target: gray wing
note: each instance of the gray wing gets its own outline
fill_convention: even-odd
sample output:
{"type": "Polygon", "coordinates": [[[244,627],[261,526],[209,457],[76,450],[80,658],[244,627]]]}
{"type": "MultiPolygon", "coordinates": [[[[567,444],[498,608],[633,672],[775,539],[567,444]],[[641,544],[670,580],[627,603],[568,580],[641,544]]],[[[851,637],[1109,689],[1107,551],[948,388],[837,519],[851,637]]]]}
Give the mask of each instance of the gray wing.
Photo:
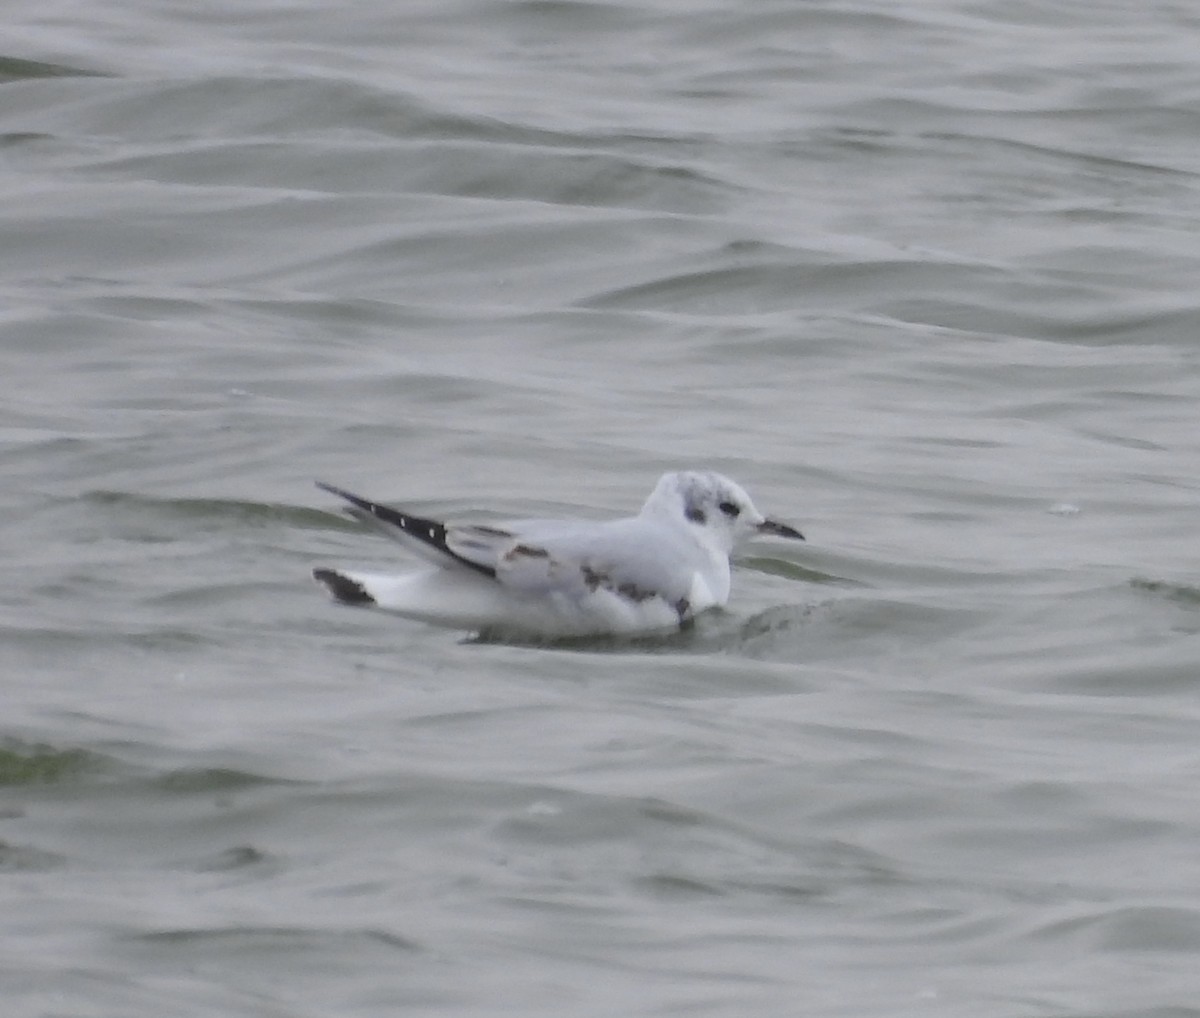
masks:
{"type": "Polygon", "coordinates": [[[577,599],[603,589],[637,602],[659,597],[685,615],[696,575],[713,567],[698,546],[678,530],[641,517],[598,523],[559,521],[523,521],[498,526],[478,525],[449,525],[376,503],[320,481],[317,486],[350,502],[353,514],[375,526],[416,553],[444,567],[469,569],[491,578],[511,590],[529,593],[562,593],[577,599]]]}
{"type": "Polygon", "coordinates": [[[514,590],[543,593],[559,592],[578,597],[604,589],[638,602],[657,596],[673,606],[687,601],[697,572],[704,570],[708,562],[696,545],[674,529],[638,517],[603,523],[570,523],[550,521],[531,521],[509,525],[502,530],[456,527],[449,529],[448,545],[461,555],[486,562],[494,568],[496,581],[514,590]]]}

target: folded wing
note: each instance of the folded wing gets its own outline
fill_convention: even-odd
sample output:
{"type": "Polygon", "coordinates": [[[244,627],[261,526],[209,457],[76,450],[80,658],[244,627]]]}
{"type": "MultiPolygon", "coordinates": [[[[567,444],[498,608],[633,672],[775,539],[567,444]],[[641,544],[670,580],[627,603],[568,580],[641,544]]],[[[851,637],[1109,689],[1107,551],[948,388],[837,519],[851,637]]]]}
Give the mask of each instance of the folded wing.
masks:
{"type": "Polygon", "coordinates": [[[376,503],[320,481],[317,486],[350,502],[350,512],[430,561],[449,569],[469,570],[489,578],[515,594],[583,601],[594,595],[634,605],[658,602],[670,607],[682,621],[711,605],[723,603],[728,594],[728,563],[714,564],[677,530],[640,517],[599,523],[551,521],[528,521],[500,526],[477,524],[449,525],[376,503]]]}

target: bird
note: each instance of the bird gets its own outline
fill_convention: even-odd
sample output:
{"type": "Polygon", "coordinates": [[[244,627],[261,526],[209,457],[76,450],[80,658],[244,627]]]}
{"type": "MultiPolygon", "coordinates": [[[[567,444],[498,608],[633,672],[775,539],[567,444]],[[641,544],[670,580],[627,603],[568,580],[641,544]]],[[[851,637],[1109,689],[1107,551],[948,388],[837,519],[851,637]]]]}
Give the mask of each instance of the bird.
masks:
{"type": "Polygon", "coordinates": [[[442,522],[376,502],[319,480],[317,487],[346,501],[350,515],[373,526],[428,562],[427,568],[407,573],[378,573],[322,567],[311,574],[341,604],[378,607],[406,618],[453,629],[551,639],[602,636],[640,636],[688,628],[701,613],[728,603],[732,583],[731,556],[750,539],[767,536],[804,541],[799,529],[763,516],[739,484],[713,471],[687,470],[663,474],[636,515],[606,521],[526,520],[503,524],[442,522]]]}

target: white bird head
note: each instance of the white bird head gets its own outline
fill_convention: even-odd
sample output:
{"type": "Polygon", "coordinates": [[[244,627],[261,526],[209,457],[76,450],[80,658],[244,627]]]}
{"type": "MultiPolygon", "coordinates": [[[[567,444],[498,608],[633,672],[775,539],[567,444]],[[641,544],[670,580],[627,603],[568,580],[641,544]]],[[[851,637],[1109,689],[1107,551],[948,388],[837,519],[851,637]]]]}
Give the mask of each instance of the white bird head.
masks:
{"type": "Polygon", "coordinates": [[[718,473],[703,471],[683,471],[663,474],[643,507],[642,513],[648,515],[665,514],[676,520],[683,520],[700,530],[707,541],[728,555],[744,542],[756,536],[770,535],[803,540],[803,535],[793,527],[769,519],[759,512],[744,489],[732,480],[718,473]]]}

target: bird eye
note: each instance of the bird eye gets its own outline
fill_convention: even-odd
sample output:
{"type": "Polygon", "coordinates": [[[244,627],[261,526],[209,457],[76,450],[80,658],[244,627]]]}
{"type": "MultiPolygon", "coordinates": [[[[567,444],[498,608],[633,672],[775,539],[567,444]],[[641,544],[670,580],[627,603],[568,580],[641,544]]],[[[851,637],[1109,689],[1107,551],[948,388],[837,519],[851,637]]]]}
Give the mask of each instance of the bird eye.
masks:
{"type": "Polygon", "coordinates": [[[724,501],[718,504],[719,510],[731,519],[736,519],[740,512],[740,507],[735,503],[728,501],[724,501]]]}

